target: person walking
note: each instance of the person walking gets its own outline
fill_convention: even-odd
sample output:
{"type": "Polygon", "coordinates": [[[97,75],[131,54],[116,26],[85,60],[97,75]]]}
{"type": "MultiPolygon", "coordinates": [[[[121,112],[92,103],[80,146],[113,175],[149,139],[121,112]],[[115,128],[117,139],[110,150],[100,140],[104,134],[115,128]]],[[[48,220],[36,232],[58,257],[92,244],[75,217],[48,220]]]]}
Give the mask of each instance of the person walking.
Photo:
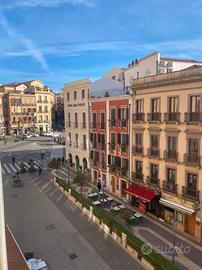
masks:
{"type": "Polygon", "coordinates": [[[62,165],[64,165],[64,155],[62,158],[62,165]]]}
{"type": "Polygon", "coordinates": [[[101,190],[101,184],[100,179],[97,184],[97,186],[100,193],[101,190]]]}
{"type": "Polygon", "coordinates": [[[40,176],[42,173],[42,168],[40,167],[38,167],[38,172],[40,176]]]}
{"type": "Polygon", "coordinates": [[[12,163],[15,164],[15,157],[12,157],[12,163]]]}

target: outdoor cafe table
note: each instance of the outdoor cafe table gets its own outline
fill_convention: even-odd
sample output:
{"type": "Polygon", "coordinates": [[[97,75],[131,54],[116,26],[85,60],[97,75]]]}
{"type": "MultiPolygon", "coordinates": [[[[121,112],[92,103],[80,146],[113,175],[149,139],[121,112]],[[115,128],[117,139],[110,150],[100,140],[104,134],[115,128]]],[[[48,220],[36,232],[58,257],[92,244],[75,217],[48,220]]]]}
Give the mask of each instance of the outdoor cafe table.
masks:
{"type": "Polygon", "coordinates": [[[126,207],[126,206],[122,204],[118,206],[120,209],[125,209],[126,207]]]}
{"type": "Polygon", "coordinates": [[[103,195],[103,191],[101,191],[97,192],[101,195],[103,195]]]}
{"type": "Polygon", "coordinates": [[[103,202],[106,203],[107,201],[107,199],[100,199],[100,202],[103,203],[103,202]]]}
{"type": "Polygon", "coordinates": [[[143,217],[142,216],[141,214],[137,212],[137,214],[136,212],[133,216],[139,219],[143,217]]]}
{"type": "Polygon", "coordinates": [[[117,206],[115,206],[111,209],[116,212],[120,210],[121,209],[117,206]]]}
{"type": "Polygon", "coordinates": [[[91,198],[98,196],[99,195],[95,192],[91,193],[90,194],[89,192],[88,197],[91,198]]]}
{"type": "Polygon", "coordinates": [[[96,206],[97,206],[101,204],[101,202],[99,201],[95,201],[91,203],[96,206]]]}
{"type": "Polygon", "coordinates": [[[112,202],[114,200],[112,199],[114,198],[110,197],[105,198],[108,200],[106,201],[112,202]]]}

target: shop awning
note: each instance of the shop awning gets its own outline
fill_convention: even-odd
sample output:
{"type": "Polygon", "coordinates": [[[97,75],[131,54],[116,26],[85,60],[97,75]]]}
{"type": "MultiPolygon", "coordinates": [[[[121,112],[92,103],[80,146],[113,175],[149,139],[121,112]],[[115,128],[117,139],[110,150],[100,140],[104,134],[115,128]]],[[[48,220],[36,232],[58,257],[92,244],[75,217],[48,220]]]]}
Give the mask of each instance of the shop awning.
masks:
{"type": "Polygon", "coordinates": [[[191,215],[192,214],[195,212],[193,209],[186,207],[180,204],[178,204],[174,202],[161,198],[159,202],[161,204],[176,210],[185,214],[191,215]]]}
{"type": "Polygon", "coordinates": [[[156,193],[152,190],[150,189],[137,184],[134,184],[132,185],[127,189],[124,191],[130,195],[143,200],[143,201],[150,202],[156,195],[156,193]]]}

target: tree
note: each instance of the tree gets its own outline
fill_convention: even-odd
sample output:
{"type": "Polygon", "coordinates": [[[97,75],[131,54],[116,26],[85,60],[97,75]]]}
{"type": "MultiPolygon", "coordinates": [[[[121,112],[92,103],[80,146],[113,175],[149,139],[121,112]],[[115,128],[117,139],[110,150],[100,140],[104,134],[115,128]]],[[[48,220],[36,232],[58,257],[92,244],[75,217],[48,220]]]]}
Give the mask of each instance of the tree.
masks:
{"type": "Polygon", "coordinates": [[[48,163],[48,167],[54,169],[58,169],[59,167],[59,161],[55,158],[54,158],[48,163]]]}
{"type": "Polygon", "coordinates": [[[81,170],[77,170],[75,175],[73,181],[75,184],[80,184],[81,189],[81,193],[82,195],[82,190],[84,182],[87,180],[86,174],[81,170]]]}

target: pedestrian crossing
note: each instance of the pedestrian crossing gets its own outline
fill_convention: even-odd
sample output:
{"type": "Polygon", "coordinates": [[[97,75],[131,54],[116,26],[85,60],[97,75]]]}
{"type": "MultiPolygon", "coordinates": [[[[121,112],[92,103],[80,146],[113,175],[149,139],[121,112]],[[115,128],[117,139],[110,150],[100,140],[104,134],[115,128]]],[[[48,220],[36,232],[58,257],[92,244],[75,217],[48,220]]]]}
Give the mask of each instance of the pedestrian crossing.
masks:
{"type": "MultiPolygon", "coordinates": [[[[25,162],[6,163],[2,163],[2,174],[14,174],[19,171],[21,170],[21,164],[23,164],[26,171],[28,172],[30,168],[30,166],[27,162],[23,161],[25,162]]],[[[38,167],[37,162],[34,161],[34,168],[37,169],[38,169],[39,165],[38,167]]]]}

